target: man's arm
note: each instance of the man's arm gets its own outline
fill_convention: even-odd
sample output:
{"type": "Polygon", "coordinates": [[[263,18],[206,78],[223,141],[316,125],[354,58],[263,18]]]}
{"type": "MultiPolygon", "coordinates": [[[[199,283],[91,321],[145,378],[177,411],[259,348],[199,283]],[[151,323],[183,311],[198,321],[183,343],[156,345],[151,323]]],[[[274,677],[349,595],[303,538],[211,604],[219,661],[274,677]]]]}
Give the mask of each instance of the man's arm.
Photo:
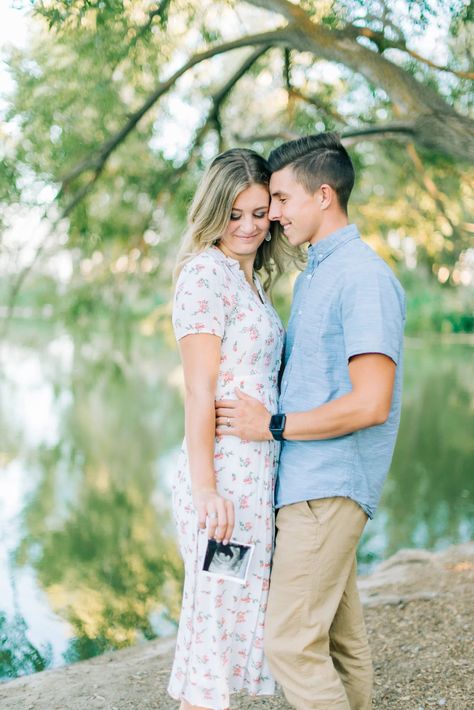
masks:
{"type": "MultiPolygon", "coordinates": [[[[349,361],[349,374],[352,386],[351,392],[311,410],[304,412],[288,413],[283,438],[289,440],[305,440],[328,439],[339,437],[357,430],[384,423],[388,418],[391,405],[396,368],[396,364],[386,355],[374,353],[367,353],[354,356],[349,361]]],[[[246,440],[269,440],[273,438],[269,430],[269,426],[271,414],[262,403],[246,394],[237,392],[238,399],[216,402],[217,428],[217,435],[231,434],[246,440]],[[229,419],[231,426],[226,426],[229,419]]]]}
{"type": "Polygon", "coordinates": [[[386,355],[370,353],[355,356],[349,360],[349,371],[352,387],[351,392],[307,412],[288,413],[284,434],[284,439],[297,440],[329,439],[342,436],[357,430],[385,423],[390,412],[396,368],[395,363],[386,355]]]}

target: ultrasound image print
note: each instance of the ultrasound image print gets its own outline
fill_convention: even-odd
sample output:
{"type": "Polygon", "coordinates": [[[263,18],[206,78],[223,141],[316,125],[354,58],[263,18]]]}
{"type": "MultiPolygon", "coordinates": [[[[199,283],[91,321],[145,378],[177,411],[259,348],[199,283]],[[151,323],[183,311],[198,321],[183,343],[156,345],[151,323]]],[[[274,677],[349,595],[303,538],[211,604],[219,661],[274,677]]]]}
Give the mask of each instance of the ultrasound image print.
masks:
{"type": "Polygon", "coordinates": [[[220,542],[213,540],[209,540],[204,560],[203,571],[209,574],[224,578],[230,579],[241,584],[245,584],[250,561],[253,551],[253,545],[246,545],[233,541],[226,545],[220,542]]]}

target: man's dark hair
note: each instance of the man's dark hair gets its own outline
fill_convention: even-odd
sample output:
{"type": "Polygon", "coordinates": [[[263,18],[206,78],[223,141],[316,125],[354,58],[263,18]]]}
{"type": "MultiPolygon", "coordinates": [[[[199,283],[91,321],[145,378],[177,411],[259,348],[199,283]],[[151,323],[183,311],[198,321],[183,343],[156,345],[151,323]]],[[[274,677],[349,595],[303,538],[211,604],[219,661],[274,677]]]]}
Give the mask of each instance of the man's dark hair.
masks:
{"type": "Polygon", "coordinates": [[[340,207],[347,213],[347,205],[354,183],[355,174],[352,162],[337,133],[329,132],[306,136],[283,144],[270,153],[268,160],[272,173],[291,165],[296,179],[309,194],[314,194],[322,184],[329,184],[336,193],[340,207]]]}

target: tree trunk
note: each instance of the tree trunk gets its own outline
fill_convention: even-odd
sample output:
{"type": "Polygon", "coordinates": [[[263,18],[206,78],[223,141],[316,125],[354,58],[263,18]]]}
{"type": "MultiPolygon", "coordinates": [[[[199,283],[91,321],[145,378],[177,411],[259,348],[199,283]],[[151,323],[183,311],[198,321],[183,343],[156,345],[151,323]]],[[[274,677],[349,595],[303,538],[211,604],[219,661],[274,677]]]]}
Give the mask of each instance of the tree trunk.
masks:
{"type": "Polygon", "coordinates": [[[250,4],[281,14],[290,22],[286,34],[288,46],[299,51],[307,51],[331,61],[339,62],[352,70],[361,74],[371,83],[383,89],[389,95],[396,106],[397,118],[412,126],[414,140],[421,146],[439,151],[461,161],[474,161],[474,121],[459,114],[432,88],[419,82],[404,70],[381,55],[359,44],[354,37],[354,26],[350,31],[332,30],[314,23],[300,7],[284,0],[245,0],[250,4]]]}

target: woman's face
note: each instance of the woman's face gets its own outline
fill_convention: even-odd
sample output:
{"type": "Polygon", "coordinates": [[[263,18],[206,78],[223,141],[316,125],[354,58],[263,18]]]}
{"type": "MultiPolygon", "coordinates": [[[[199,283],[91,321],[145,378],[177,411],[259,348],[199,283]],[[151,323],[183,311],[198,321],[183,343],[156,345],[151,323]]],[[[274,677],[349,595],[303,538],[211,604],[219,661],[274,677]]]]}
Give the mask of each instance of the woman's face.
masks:
{"type": "Polygon", "coordinates": [[[255,255],[269,230],[270,222],[268,215],[270,199],[268,189],[261,185],[254,184],[240,193],[234,203],[227,228],[219,242],[219,246],[226,255],[236,259],[255,255]]]}

